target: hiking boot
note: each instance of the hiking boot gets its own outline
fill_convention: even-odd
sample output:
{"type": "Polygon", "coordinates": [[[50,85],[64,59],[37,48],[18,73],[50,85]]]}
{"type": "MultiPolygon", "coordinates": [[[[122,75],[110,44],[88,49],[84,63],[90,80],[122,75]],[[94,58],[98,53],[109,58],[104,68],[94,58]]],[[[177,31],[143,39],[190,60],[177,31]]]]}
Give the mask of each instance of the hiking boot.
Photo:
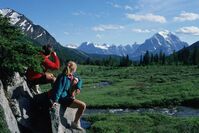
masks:
{"type": "Polygon", "coordinates": [[[74,122],[71,123],[71,128],[72,128],[79,130],[83,130],[81,131],[85,130],[79,125],[74,122]]]}

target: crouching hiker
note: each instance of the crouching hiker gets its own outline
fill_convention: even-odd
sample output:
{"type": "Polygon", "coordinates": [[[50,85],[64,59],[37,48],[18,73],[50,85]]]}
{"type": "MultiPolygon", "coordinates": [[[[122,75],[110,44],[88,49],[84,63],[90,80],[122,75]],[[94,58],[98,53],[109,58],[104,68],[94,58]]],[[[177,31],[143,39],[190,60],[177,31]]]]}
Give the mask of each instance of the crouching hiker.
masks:
{"type": "Polygon", "coordinates": [[[62,106],[65,107],[76,108],[78,109],[76,113],[74,121],[71,123],[71,127],[76,129],[83,130],[83,129],[78,122],[79,120],[86,108],[86,104],[83,102],[74,98],[75,94],[79,94],[81,89],[82,84],[82,80],[78,77],[75,77],[75,74],[77,67],[76,63],[72,61],[69,61],[63,71],[57,78],[53,86],[53,90],[52,88],[48,93],[48,96],[52,104],[52,107],[57,105],[55,104],[58,103],[62,106]]]}
{"type": "Polygon", "coordinates": [[[54,52],[51,44],[47,44],[42,47],[43,50],[39,52],[39,56],[43,57],[42,58],[41,67],[42,65],[43,71],[44,72],[37,72],[31,68],[28,68],[26,74],[27,79],[29,87],[30,87],[31,91],[33,91],[34,94],[38,94],[41,93],[39,89],[39,85],[42,84],[46,84],[50,83],[53,84],[55,82],[56,78],[52,73],[48,72],[48,70],[58,70],[60,67],[60,62],[58,56],[57,57],[55,50],[54,52]],[[51,58],[49,57],[53,58],[53,61],[49,59],[51,58]]]}

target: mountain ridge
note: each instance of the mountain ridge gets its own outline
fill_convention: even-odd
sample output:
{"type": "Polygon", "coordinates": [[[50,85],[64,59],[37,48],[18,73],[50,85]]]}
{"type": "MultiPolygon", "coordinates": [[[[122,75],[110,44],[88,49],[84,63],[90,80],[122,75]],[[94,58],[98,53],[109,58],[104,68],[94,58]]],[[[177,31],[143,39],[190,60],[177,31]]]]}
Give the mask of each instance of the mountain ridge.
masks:
{"type": "Polygon", "coordinates": [[[54,49],[57,53],[60,58],[61,62],[63,63],[68,60],[74,60],[80,62],[86,60],[88,57],[89,56],[85,53],[74,49],[70,49],[63,46],[58,42],[56,40],[48,31],[41,26],[40,25],[36,25],[29,19],[24,15],[12,9],[8,8],[2,8],[4,9],[0,9],[0,14],[2,14],[4,18],[5,17],[6,17],[10,19],[10,23],[15,26],[19,27],[23,32],[25,34],[31,39],[35,41],[41,45],[41,46],[49,43],[52,44],[54,49]]]}
{"type": "Polygon", "coordinates": [[[139,59],[141,55],[144,55],[146,51],[148,51],[152,53],[158,53],[161,51],[167,55],[169,55],[173,53],[173,51],[178,51],[184,47],[188,47],[188,43],[181,41],[174,33],[164,30],[166,31],[162,31],[158,32],[151,37],[145,40],[145,42],[141,44],[136,44],[136,43],[129,45],[131,44],[125,45],[118,45],[120,46],[113,45],[101,44],[96,44],[88,42],[84,42],[79,46],[74,46],[71,48],[74,48],[85,52],[89,54],[94,54],[113,55],[124,56],[129,55],[131,59],[139,59]]]}
{"type": "Polygon", "coordinates": [[[80,46],[74,45],[66,45],[66,47],[80,50],[85,52],[89,54],[96,54],[109,55],[126,56],[128,54],[129,54],[133,53],[135,49],[140,45],[135,43],[133,44],[128,44],[124,46],[120,45],[119,46],[113,45],[109,45],[104,43],[102,44],[97,44],[90,42],[82,42],[80,46]]]}

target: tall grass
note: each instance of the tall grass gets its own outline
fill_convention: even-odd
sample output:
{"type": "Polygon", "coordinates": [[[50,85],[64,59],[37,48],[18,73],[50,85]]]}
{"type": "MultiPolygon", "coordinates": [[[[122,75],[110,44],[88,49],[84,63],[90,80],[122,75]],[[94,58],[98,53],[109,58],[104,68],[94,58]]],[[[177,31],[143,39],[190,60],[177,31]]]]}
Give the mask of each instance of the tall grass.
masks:
{"type": "Polygon", "coordinates": [[[118,67],[109,67],[87,66],[80,66],[78,72],[82,77],[84,82],[84,86],[81,95],[77,96],[77,98],[87,103],[88,107],[93,108],[110,108],[108,107],[118,108],[122,107],[125,108],[129,107],[134,108],[140,107],[163,106],[178,105],[187,100],[192,99],[199,99],[199,69],[194,66],[158,66],[136,67],[130,67],[124,68],[118,67]],[[98,83],[106,81],[110,84],[107,86],[99,86],[98,83]]]}
{"type": "MultiPolygon", "coordinates": [[[[164,106],[168,106],[179,105],[188,100],[193,99],[199,99],[199,69],[195,66],[158,66],[120,67],[107,67],[99,66],[79,65],[77,71],[83,80],[83,89],[80,95],[79,94],[76,98],[86,102],[88,108],[134,108],[143,107],[164,106]],[[101,82],[106,82],[108,85],[100,85],[101,82]]],[[[41,86],[45,92],[52,87],[50,85],[41,86]]],[[[55,71],[55,75],[58,75],[59,71],[55,71]]]]}
{"type": "Polygon", "coordinates": [[[87,130],[87,132],[91,132],[96,133],[94,132],[101,133],[198,133],[199,129],[199,118],[192,118],[194,117],[188,118],[178,118],[169,116],[165,116],[160,114],[148,113],[141,114],[137,113],[131,113],[129,114],[120,115],[108,114],[104,114],[87,116],[86,119],[87,120],[91,122],[92,122],[91,128],[87,130]]]}

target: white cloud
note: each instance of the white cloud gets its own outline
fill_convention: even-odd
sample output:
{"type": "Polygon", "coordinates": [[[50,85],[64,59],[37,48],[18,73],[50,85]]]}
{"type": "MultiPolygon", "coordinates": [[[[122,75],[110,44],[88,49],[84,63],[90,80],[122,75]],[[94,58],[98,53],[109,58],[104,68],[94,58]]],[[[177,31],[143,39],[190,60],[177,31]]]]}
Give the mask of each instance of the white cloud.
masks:
{"type": "Polygon", "coordinates": [[[126,10],[133,10],[133,8],[131,6],[127,5],[125,5],[124,8],[126,10]]]}
{"type": "Polygon", "coordinates": [[[124,29],[124,26],[120,25],[116,25],[111,24],[107,25],[101,25],[93,27],[92,30],[97,31],[102,31],[111,30],[115,30],[124,29]]]}
{"type": "Polygon", "coordinates": [[[129,5],[120,5],[115,3],[109,2],[106,3],[108,4],[115,8],[118,8],[127,10],[131,10],[132,12],[133,9],[134,8],[129,5]]]}
{"type": "Polygon", "coordinates": [[[121,6],[117,4],[113,4],[113,7],[117,8],[121,8],[121,6]]]}
{"type": "Polygon", "coordinates": [[[149,13],[151,14],[140,15],[127,13],[126,16],[127,18],[135,21],[148,21],[152,22],[165,23],[166,22],[166,18],[164,16],[156,15],[149,13]]]}
{"type": "Polygon", "coordinates": [[[177,30],[176,32],[179,33],[186,34],[195,35],[199,35],[199,28],[194,26],[189,26],[191,27],[183,27],[177,30]]]}
{"type": "Polygon", "coordinates": [[[122,6],[118,4],[110,2],[107,2],[107,4],[108,4],[115,8],[122,8],[122,6]]]}
{"type": "Polygon", "coordinates": [[[72,15],[77,16],[86,16],[93,17],[100,18],[102,15],[89,12],[79,11],[75,12],[73,12],[72,15]]]}
{"type": "Polygon", "coordinates": [[[183,12],[178,16],[173,18],[175,22],[176,21],[191,21],[199,19],[199,14],[188,12],[183,12]]]}
{"type": "Polygon", "coordinates": [[[85,15],[86,15],[86,13],[82,11],[80,11],[72,13],[72,15],[76,16],[85,15]]]}
{"type": "Polygon", "coordinates": [[[152,30],[145,29],[141,29],[135,28],[137,29],[132,29],[133,32],[142,33],[150,33],[151,31],[152,30]]]}

